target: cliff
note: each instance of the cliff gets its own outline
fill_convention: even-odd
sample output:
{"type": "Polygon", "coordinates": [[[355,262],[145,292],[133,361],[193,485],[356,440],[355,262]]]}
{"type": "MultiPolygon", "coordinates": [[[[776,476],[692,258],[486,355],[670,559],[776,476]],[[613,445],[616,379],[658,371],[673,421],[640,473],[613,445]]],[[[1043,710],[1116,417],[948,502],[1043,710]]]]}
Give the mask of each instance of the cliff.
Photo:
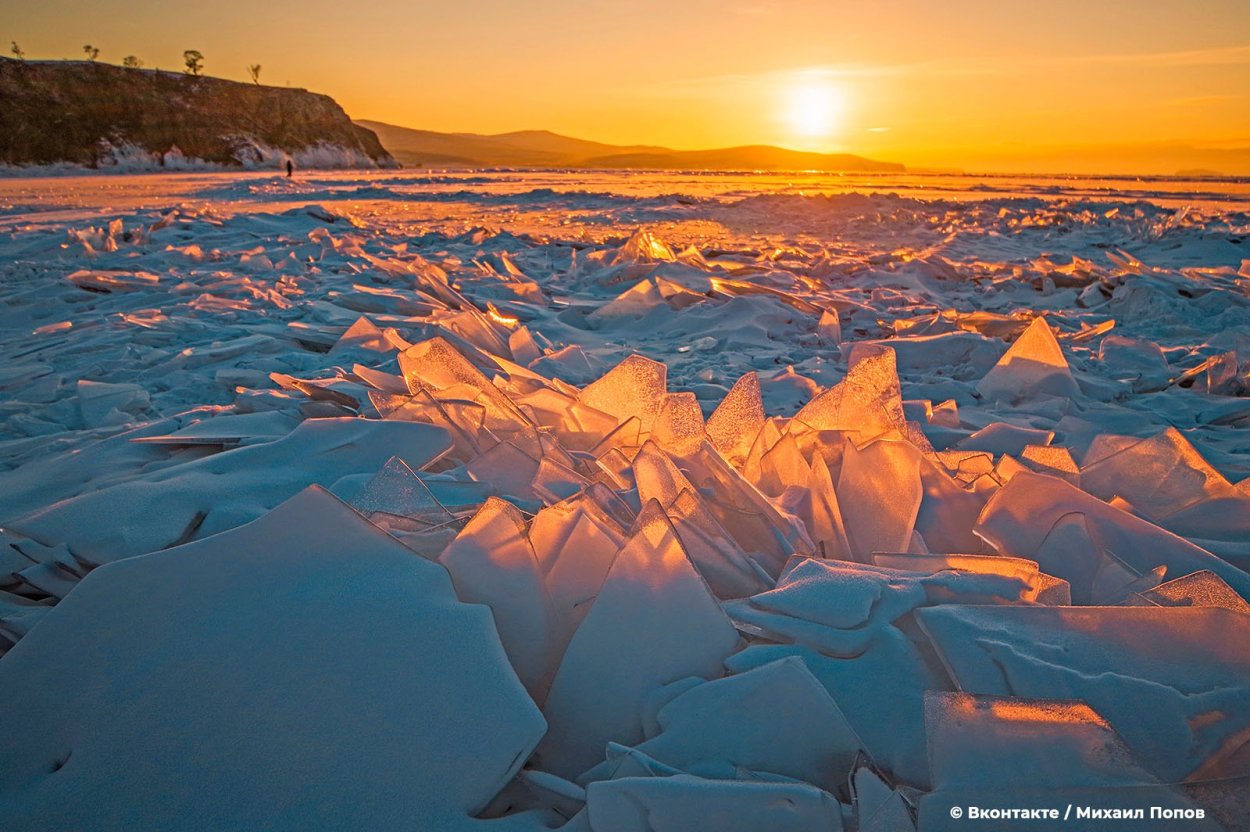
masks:
{"type": "Polygon", "coordinates": [[[302,166],[387,166],[395,163],[372,131],[355,124],[332,98],[300,89],[272,87],[164,71],[124,68],[107,64],[72,61],[24,62],[0,57],[0,163],[12,165],[71,163],[95,167],[117,163],[120,158],[155,165],[179,166],[195,160],[233,166],[278,166],[289,156],[302,166]]]}

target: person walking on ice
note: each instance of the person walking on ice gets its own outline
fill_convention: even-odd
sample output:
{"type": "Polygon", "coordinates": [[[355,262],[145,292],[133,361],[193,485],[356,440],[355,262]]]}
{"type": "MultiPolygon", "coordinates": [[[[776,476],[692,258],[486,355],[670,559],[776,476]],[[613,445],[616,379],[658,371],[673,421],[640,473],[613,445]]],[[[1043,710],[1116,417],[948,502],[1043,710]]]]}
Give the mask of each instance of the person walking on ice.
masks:
{"type": "Polygon", "coordinates": [[[293,160],[288,157],[285,164],[287,177],[290,178],[293,176],[293,160]]]}

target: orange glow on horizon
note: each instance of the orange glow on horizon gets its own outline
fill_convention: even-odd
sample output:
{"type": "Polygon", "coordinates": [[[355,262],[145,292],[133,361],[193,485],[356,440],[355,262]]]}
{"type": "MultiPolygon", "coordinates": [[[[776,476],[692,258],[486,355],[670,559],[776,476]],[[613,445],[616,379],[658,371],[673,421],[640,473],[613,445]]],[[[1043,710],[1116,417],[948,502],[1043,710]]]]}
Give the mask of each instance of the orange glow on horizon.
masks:
{"type": "Polygon", "coordinates": [[[917,0],[888,4],[831,4],[817,0],[735,0],[715,10],[690,0],[635,0],[628,4],[577,4],[569,0],[535,0],[533,4],[433,3],[417,7],[395,0],[366,0],[349,14],[330,0],[273,0],[258,23],[254,7],[240,0],[221,0],[210,16],[191,6],[136,17],[118,0],[101,0],[87,9],[71,0],[47,0],[8,15],[8,34],[32,59],[81,57],[81,43],[100,45],[100,60],[116,63],[132,53],[154,68],[179,69],[184,48],[203,51],[206,73],[248,82],[247,65],[262,64],[261,83],[298,86],[333,96],[353,117],[436,131],[491,134],[534,129],[618,145],[657,145],[685,150],[764,144],[826,152],[849,152],[918,169],[1101,173],[1170,173],[1199,167],[1250,176],[1250,5],[1241,0],[1147,0],[1134,4],[1058,0],[1041,7],[954,0],[938,9],[917,0]]]}

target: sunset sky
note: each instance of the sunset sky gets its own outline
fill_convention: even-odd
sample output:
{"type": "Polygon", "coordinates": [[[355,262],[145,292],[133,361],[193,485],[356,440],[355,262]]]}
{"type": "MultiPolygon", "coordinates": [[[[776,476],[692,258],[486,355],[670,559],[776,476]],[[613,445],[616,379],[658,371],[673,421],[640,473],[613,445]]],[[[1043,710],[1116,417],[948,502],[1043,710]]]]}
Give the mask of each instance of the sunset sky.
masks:
{"type": "Polygon", "coordinates": [[[201,49],[207,73],[244,80],[248,63],[261,63],[263,83],[304,87],[334,96],[352,116],[433,130],[489,133],[538,128],[618,144],[656,144],[685,149],[764,143],[809,150],[852,152],[920,167],[996,170],[1168,173],[1197,166],[1250,175],[1250,4],[1244,0],[1052,0],[1030,3],[920,0],[844,3],[827,0],[638,0],[632,3],[571,0],[416,2],[409,0],[292,0],[179,4],[151,1],[0,0],[0,39],[18,41],[31,59],[82,56],[81,45],[92,42],[111,63],[135,53],[150,67],[181,68],[182,49],[201,49]]]}

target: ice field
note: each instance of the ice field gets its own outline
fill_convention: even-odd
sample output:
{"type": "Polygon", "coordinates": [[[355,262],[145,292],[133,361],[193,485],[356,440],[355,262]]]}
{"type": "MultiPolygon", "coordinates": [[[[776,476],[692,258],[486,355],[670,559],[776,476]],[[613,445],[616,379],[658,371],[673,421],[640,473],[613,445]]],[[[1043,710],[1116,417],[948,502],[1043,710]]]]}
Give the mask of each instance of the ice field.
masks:
{"type": "Polygon", "coordinates": [[[0,178],[0,826],[6,830],[231,829],[568,830],[572,832],[901,832],[968,829],[953,808],[1000,811],[983,829],[1250,830],[1250,181],[408,170],[365,173],[115,175],[0,178]],[[1012,815],[1012,811],[1086,809],[1078,825],[1012,815]]]}

